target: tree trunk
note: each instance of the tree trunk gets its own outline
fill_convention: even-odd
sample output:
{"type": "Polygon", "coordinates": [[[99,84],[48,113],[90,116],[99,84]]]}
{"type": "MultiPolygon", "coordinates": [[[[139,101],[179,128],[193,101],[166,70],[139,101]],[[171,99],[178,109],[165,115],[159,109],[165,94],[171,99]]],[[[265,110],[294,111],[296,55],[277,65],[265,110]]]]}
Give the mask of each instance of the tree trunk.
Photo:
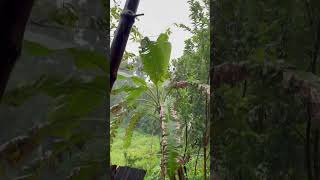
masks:
{"type": "Polygon", "coordinates": [[[311,138],[311,121],[310,108],[310,104],[308,101],[307,104],[308,102],[307,107],[307,111],[308,117],[307,121],[306,134],[306,141],[305,148],[306,160],[306,164],[308,180],[312,180],[313,179],[312,177],[311,160],[310,148],[311,144],[310,142],[311,138]]]}
{"type": "Polygon", "coordinates": [[[163,179],[164,180],[167,174],[167,170],[168,148],[167,150],[168,142],[167,125],[165,121],[165,111],[163,106],[161,105],[159,108],[160,120],[161,134],[161,136],[162,134],[160,143],[162,158],[161,156],[161,161],[160,165],[161,169],[161,179],[163,179]]]}
{"type": "Polygon", "coordinates": [[[316,129],[314,132],[315,139],[314,146],[314,174],[315,180],[320,180],[319,167],[319,129],[316,129]]]}
{"type": "MultiPolygon", "coordinates": [[[[317,69],[316,70],[317,65],[318,53],[320,46],[320,20],[317,25],[316,33],[315,37],[316,41],[315,40],[314,46],[311,64],[311,72],[316,75],[317,69]]],[[[319,171],[319,164],[318,157],[319,151],[318,147],[319,139],[319,132],[318,127],[314,132],[314,139],[315,137],[314,146],[314,165],[314,178],[315,180],[319,180],[320,179],[318,169],[319,171]]],[[[310,128],[308,132],[309,133],[309,137],[307,138],[311,138],[310,135],[310,128]]],[[[310,106],[307,108],[309,108],[308,111],[310,111],[310,106]]],[[[311,119],[311,117],[309,121],[313,120],[311,119]]],[[[310,145],[311,146],[310,142],[309,143],[309,147],[310,145]]],[[[310,147],[308,148],[310,152],[310,147]]],[[[310,123],[307,123],[310,125],[311,121],[310,123]]],[[[310,165],[311,167],[311,163],[310,161],[310,165]]],[[[310,167],[309,167],[310,169],[312,168],[310,167]]],[[[312,171],[311,169],[310,171],[312,171]]],[[[310,178],[312,178],[311,176],[310,178]]]]}
{"type": "Polygon", "coordinates": [[[206,100],[205,111],[206,113],[205,120],[204,124],[205,122],[205,131],[203,135],[203,150],[204,156],[203,158],[204,162],[203,166],[204,180],[208,179],[207,178],[207,150],[209,139],[209,128],[208,124],[209,116],[209,109],[208,98],[209,98],[207,95],[206,100]]]}
{"type": "Polygon", "coordinates": [[[22,47],[23,37],[28,19],[29,19],[34,1],[34,0],[5,0],[0,2],[0,20],[1,24],[0,35],[0,54],[1,58],[0,65],[0,101],[2,97],[6,88],[9,77],[12,70],[17,60],[20,56],[22,47]]]}
{"type": "Polygon", "coordinates": [[[208,179],[207,178],[207,168],[206,170],[207,164],[206,159],[207,155],[206,157],[207,151],[207,149],[205,145],[203,148],[204,158],[203,159],[204,161],[203,166],[203,170],[204,180],[208,179]]]}
{"type": "Polygon", "coordinates": [[[139,2],[141,0],[127,0],[124,8],[122,12],[121,18],[118,25],[111,47],[111,64],[110,85],[110,92],[112,88],[115,81],[117,77],[117,73],[123,56],[130,32],[135,20],[137,8],[138,8],[139,2]]]}

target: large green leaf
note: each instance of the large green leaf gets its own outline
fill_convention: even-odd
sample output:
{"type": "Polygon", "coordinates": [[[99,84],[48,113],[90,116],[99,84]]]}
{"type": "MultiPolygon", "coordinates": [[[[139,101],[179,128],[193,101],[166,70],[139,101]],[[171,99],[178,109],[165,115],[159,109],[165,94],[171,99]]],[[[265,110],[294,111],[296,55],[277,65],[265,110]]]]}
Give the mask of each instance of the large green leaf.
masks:
{"type": "Polygon", "coordinates": [[[147,81],[146,83],[145,79],[135,76],[134,76],[131,78],[134,83],[138,85],[143,85],[141,86],[147,87],[147,81]]]}
{"type": "MultiPolygon", "coordinates": [[[[108,73],[109,71],[109,64],[107,61],[106,56],[101,53],[92,50],[88,50],[80,48],[65,48],[60,50],[64,51],[63,52],[72,56],[75,64],[79,69],[93,70],[97,69],[101,69],[104,73],[108,73]]],[[[24,40],[24,51],[28,54],[36,57],[38,56],[43,57],[48,56],[59,51],[59,50],[52,49],[41,43],[36,42],[32,41],[24,40]]]]}
{"type": "Polygon", "coordinates": [[[128,96],[124,97],[124,102],[126,102],[126,104],[130,106],[131,105],[136,102],[134,101],[136,100],[143,95],[144,91],[145,93],[147,89],[147,87],[142,85],[140,86],[135,87],[133,86],[129,86],[125,85],[127,86],[123,86],[117,89],[112,90],[111,94],[114,95],[119,95],[121,93],[127,93],[127,95],[128,96]]]}
{"type": "Polygon", "coordinates": [[[72,129],[76,127],[81,123],[80,118],[87,117],[96,109],[102,106],[107,100],[106,85],[105,81],[106,77],[104,76],[100,76],[88,82],[83,82],[80,80],[72,78],[64,81],[58,79],[60,78],[45,78],[30,85],[23,86],[15,90],[8,92],[4,98],[4,102],[11,105],[18,105],[28,100],[28,98],[40,93],[47,94],[55,99],[55,105],[52,111],[48,115],[50,123],[40,128],[36,132],[41,137],[45,136],[48,134],[63,137],[68,137],[72,129]],[[26,92],[21,94],[21,96],[17,96],[18,92],[26,92]]]}
{"type": "Polygon", "coordinates": [[[168,40],[168,37],[169,38],[167,34],[160,34],[160,35],[157,40],[158,41],[151,41],[146,37],[141,41],[141,45],[140,56],[144,67],[143,71],[144,70],[150,78],[153,83],[157,85],[158,84],[164,82],[165,80],[168,76],[168,70],[171,51],[171,44],[168,40]]]}
{"type": "Polygon", "coordinates": [[[10,105],[17,106],[22,104],[27,101],[31,97],[43,93],[54,98],[64,95],[69,94],[73,94],[73,92],[80,89],[84,90],[92,91],[92,93],[98,94],[102,96],[106,96],[105,90],[106,86],[105,79],[108,77],[104,76],[99,76],[88,82],[77,78],[72,77],[67,79],[62,77],[53,77],[43,76],[35,81],[29,84],[21,85],[21,86],[7,92],[3,98],[3,103],[10,105]]]}

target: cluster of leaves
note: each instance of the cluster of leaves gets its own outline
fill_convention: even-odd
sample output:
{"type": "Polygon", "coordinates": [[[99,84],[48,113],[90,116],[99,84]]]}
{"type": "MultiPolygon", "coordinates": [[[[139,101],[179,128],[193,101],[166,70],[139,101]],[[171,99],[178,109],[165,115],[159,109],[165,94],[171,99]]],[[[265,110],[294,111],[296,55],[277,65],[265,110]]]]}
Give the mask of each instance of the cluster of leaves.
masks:
{"type": "MultiPolygon", "coordinates": [[[[119,80],[130,80],[131,85],[128,83],[124,83],[124,85],[118,85],[112,90],[111,94],[114,96],[122,95],[121,93],[128,94],[122,97],[118,103],[111,107],[111,111],[116,118],[112,122],[111,131],[111,135],[119,126],[117,122],[122,120],[124,114],[126,116],[128,115],[132,117],[129,123],[129,127],[126,134],[130,136],[130,135],[137,124],[137,120],[142,120],[142,115],[147,116],[151,114],[141,112],[151,108],[149,108],[142,106],[138,106],[135,104],[141,100],[146,102],[153,110],[157,110],[159,103],[159,98],[154,91],[159,88],[158,86],[163,83],[164,80],[167,75],[171,49],[171,44],[167,41],[169,36],[165,34],[161,34],[156,42],[148,41],[150,40],[145,39],[142,44],[143,44],[141,52],[143,55],[141,56],[144,67],[145,73],[152,77],[152,84],[149,84],[145,78],[134,75],[122,75],[122,73],[119,73],[119,80]],[[164,62],[155,62],[156,59],[164,62]],[[124,111],[130,112],[125,114],[124,111]],[[141,97],[145,99],[137,99],[141,97]],[[167,56],[163,56],[164,53],[167,56]],[[169,51],[166,49],[169,48],[169,51]]],[[[128,143],[126,147],[128,147],[128,143]]]]}
{"type": "Polygon", "coordinates": [[[73,5],[72,3],[66,3],[64,1],[61,8],[54,9],[56,10],[51,13],[51,19],[55,22],[61,25],[66,26],[75,26],[77,22],[79,19],[78,14],[76,9],[73,5]]]}
{"type": "Polygon", "coordinates": [[[178,27],[182,28],[192,33],[192,38],[185,40],[185,47],[183,56],[173,61],[174,70],[174,74],[173,76],[174,82],[180,82],[179,87],[184,88],[173,92],[173,96],[176,97],[176,109],[182,121],[182,125],[184,128],[184,133],[183,152],[184,156],[191,156],[191,159],[197,159],[196,163],[191,166],[187,163],[186,165],[188,173],[188,177],[193,178],[199,177],[193,169],[197,169],[197,163],[199,156],[204,157],[199,160],[202,178],[205,176],[209,177],[207,170],[209,167],[209,163],[206,163],[209,156],[208,138],[209,136],[208,112],[209,96],[209,64],[210,60],[209,17],[209,1],[202,1],[190,0],[188,2],[190,6],[190,15],[192,26],[188,27],[180,23],[178,27]]]}

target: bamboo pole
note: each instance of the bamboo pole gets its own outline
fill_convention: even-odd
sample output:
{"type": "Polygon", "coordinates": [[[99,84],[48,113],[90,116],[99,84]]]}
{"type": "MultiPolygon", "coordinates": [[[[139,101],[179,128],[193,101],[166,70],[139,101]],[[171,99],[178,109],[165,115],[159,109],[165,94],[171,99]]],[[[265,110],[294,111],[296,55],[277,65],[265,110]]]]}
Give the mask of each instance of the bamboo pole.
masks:
{"type": "Polygon", "coordinates": [[[131,29],[137,16],[136,13],[139,3],[140,0],[127,0],[123,10],[121,16],[118,26],[116,30],[114,38],[111,45],[111,64],[110,85],[110,92],[112,88],[115,81],[117,77],[117,73],[122,59],[131,29]]]}

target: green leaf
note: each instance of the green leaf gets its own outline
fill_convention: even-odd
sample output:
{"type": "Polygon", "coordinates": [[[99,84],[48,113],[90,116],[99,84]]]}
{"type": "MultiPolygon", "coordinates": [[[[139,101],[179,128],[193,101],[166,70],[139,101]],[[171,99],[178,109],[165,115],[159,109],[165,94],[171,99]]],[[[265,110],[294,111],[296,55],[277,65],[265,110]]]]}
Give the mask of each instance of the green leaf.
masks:
{"type": "Polygon", "coordinates": [[[66,95],[61,98],[57,99],[55,109],[49,113],[49,121],[53,122],[49,130],[53,135],[61,137],[68,137],[72,134],[71,130],[79,126],[81,122],[80,119],[84,117],[87,117],[98,108],[102,106],[106,102],[107,98],[90,90],[80,89],[75,91],[70,94],[66,95]]]}
{"type": "Polygon", "coordinates": [[[103,103],[107,102],[106,84],[105,82],[106,76],[99,76],[88,82],[84,82],[80,80],[72,78],[66,80],[58,78],[43,78],[30,85],[23,86],[7,93],[4,99],[6,104],[17,105],[21,104],[36,94],[43,93],[55,99],[55,103],[52,111],[48,115],[50,124],[41,129],[41,136],[45,136],[48,134],[63,137],[68,137],[72,132],[71,130],[77,127],[81,123],[79,119],[90,115],[95,110],[103,105],[103,103]],[[16,95],[22,92],[21,96],[16,95]]]}
{"type": "Polygon", "coordinates": [[[113,89],[111,93],[113,95],[119,95],[119,94],[124,92],[126,93],[130,93],[139,89],[140,89],[140,87],[136,87],[127,85],[125,85],[121,87],[116,89],[113,89]]]}
{"type": "Polygon", "coordinates": [[[108,73],[109,71],[109,65],[107,61],[106,56],[97,52],[88,50],[79,49],[71,48],[73,49],[68,49],[68,52],[73,56],[76,66],[80,69],[92,70],[93,69],[101,69],[103,72],[108,73]]]}
{"type": "Polygon", "coordinates": [[[57,23],[61,25],[74,26],[75,26],[77,22],[79,19],[79,13],[74,6],[70,3],[64,3],[64,6],[55,10],[55,11],[49,13],[49,15],[50,19],[51,19],[57,23]]]}
{"type": "Polygon", "coordinates": [[[30,55],[33,56],[40,56],[42,57],[47,56],[54,52],[54,50],[48,48],[38,43],[26,40],[24,40],[23,49],[24,50],[30,55]]]}
{"type": "Polygon", "coordinates": [[[135,89],[136,90],[130,92],[129,94],[126,98],[126,102],[129,104],[131,104],[138,98],[146,91],[146,88],[144,87],[139,87],[135,89]]]}
{"type": "Polygon", "coordinates": [[[135,87],[126,85],[116,89],[112,90],[111,94],[114,95],[118,95],[123,92],[127,93],[128,95],[123,99],[125,99],[124,102],[126,102],[128,106],[129,105],[133,105],[131,104],[134,103],[136,99],[140,97],[146,91],[147,87],[145,86],[141,86],[135,87]]]}
{"type": "Polygon", "coordinates": [[[145,79],[135,76],[134,76],[131,78],[134,83],[138,85],[141,85],[147,87],[147,83],[146,83],[145,79]]]}
{"type": "Polygon", "coordinates": [[[3,103],[11,105],[16,106],[20,105],[27,101],[29,98],[38,94],[43,93],[55,98],[62,95],[71,94],[75,91],[81,89],[85,89],[93,93],[103,95],[105,94],[106,84],[105,82],[106,76],[99,76],[91,81],[87,82],[74,78],[67,79],[60,77],[51,77],[43,76],[36,81],[29,84],[23,85],[15,89],[8,91],[5,95],[3,99],[3,103]]]}
{"type": "Polygon", "coordinates": [[[121,70],[119,70],[118,73],[117,77],[119,81],[120,80],[125,80],[127,78],[131,78],[132,76],[133,75],[129,74],[128,73],[121,70]]]}
{"type": "Polygon", "coordinates": [[[153,83],[157,85],[160,83],[164,82],[168,75],[169,70],[168,72],[169,63],[171,52],[171,44],[172,43],[168,42],[168,37],[169,38],[167,34],[160,34],[156,42],[151,41],[147,38],[143,39],[141,43],[141,48],[140,53],[141,59],[144,67],[143,71],[144,70],[150,78],[153,83]]]}
{"type": "Polygon", "coordinates": [[[134,130],[138,123],[141,118],[142,114],[139,112],[137,112],[133,114],[130,121],[128,126],[126,130],[124,144],[124,148],[128,148],[130,146],[133,133],[134,130]]]}
{"type": "Polygon", "coordinates": [[[260,63],[264,62],[265,54],[265,52],[263,48],[258,48],[255,53],[254,55],[258,61],[258,62],[262,62],[260,63]]]}
{"type": "Polygon", "coordinates": [[[110,124],[110,145],[114,144],[113,143],[114,138],[116,137],[117,131],[120,125],[123,121],[124,117],[124,115],[120,114],[122,115],[120,115],[116,117],[115,118],[110,124]]]}

